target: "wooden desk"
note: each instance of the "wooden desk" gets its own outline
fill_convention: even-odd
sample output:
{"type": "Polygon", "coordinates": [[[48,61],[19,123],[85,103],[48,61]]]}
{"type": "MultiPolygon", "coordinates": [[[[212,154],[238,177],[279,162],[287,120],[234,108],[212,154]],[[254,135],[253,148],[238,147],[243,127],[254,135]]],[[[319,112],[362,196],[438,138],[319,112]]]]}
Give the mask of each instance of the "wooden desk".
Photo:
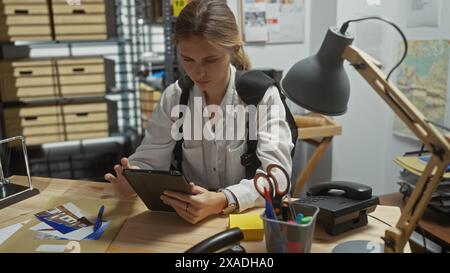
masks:
{"type": "MultiPolygon", "coordinates": [[[[430,209],[427,209],[424,214],[422,218],[418,223],[419,227],[416,231],[422,234],[422,229],[427,237],[441,246],[445,250],[450,250],[450,218],[436,212],[430,209]]],[[[380,197],[380,204],[388,206],[395,206],[399,207],[403,209],[407,202],[402,199],[402,193],[395,193],[380,197]]]]}
{"type": "MultiPolygon", "coordinates": [[[[139,197],[129,201],[133,203],[133,209],[128,219],[106,252],[183,252],[195,244],[226,229],[228,224],[228,217],[221,216],[208,219],[194,226],[182,220],[175,213],[161,213],[148,211],[139,197]]],[[[113,186],[107,183],[103,183],[33,177],[33,185],[40,190],[41,194],[0,210],[0,220],[1,226],[17,223],[32,217],[32,213],[37,211],[50,197],[61,196],[77,198],[98,198],[106,200],[124,200],[115,194],[113,186]]],[[[382,242],[380,238],[384,233],[386,225],[369,217],[369,225],[336,237],[331,237],[326,234],[321,226],[317,225],[316,235],[313,243],[312,252],[330,252],[339,243],[351,240],[368,240],[382,242]]],[[[400,209],[393,207],[379,206],[372,215],[394,225],[400,214],[400,209]]],[[[265,242],[243,242],[242,244],[248,252],[265,252],[265,242]]],[[[26,184],[26,177],[13,177],[13,183],[26,184]]],[[[261,212],[261,209],[254,209],[253,212],[261,212]]]]}

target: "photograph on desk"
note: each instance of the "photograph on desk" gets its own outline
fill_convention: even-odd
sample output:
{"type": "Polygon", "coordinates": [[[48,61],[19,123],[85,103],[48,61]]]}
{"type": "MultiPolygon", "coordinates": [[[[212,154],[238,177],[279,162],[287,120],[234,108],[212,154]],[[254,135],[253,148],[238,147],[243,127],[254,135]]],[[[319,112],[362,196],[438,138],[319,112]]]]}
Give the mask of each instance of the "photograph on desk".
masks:
{"type": "MultiPolygon", "coordinates": [[[[96,238],[94,239],[98,240],[106,229],[110,222],[101,218],[103,212],[97,216],[88,216],[72,203],[68,203],[52,209],[35,214],[36,218],[42,222],[30,229],[38,232],[36,238],[43,238],[46,236],[62,240],[78,240],[76,241],[96,238]]],[[[102,206],[100,211],[104,211],[104,206],[102,206]]]]}
{"type": "Polygon", "coordinates": [[[0,253],[33,252],[39,253],[42,252],[70,252],[69,244],[75,244],[80,253],[105,252],[113,239],[119,231],[131,210],[132,203],[124,201],[101,200],[91,199],[75,199],[60,197],[52,197],[40,212],[30,215],[28,219],[23,219],[18,223],[13,223],[1,229],[3,232],[4,240],[0,247],[0,253]]]}

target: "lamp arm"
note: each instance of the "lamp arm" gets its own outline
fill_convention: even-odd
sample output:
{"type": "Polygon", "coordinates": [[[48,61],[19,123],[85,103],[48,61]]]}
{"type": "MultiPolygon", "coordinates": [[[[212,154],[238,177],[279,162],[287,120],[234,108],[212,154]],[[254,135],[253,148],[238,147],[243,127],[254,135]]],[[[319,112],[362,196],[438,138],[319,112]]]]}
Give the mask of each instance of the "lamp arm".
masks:
{"type": "Polygon", "coordinates": [[[386,80],[386,76],[372,61],[373,58],[354,46],[351,45],[346,47],[342,57],[351,63],[361,75],[382,98],[413,133],[423,142],[424,146],[432,152],[432,156],[420,178],[405,207],[403,210],[395,228],[388,229],[385,233],[385,252],[403,252],[404,247],[415,228],[419,220],[422,216],[434,192],[439,184],[450,162],[450,146],[449,139],[439,132],[397,87],[386,80]]]}

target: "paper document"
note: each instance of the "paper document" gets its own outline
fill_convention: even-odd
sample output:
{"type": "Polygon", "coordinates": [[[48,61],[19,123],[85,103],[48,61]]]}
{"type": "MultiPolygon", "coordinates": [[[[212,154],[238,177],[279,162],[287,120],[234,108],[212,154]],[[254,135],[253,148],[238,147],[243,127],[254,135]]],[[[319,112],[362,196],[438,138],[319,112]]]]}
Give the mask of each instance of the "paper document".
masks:
{"type": "Polygon", "coordinates": [[[35,214],[36,218],[42,222],[30,228],[30,230],[39,232],[35,238],[69,240],[79,241],[89,237],[98,239],[105,230],[109,223],[109,222],[102,221],[102,226],[98,230],[94,230],[94,223],[96,219],[96,216],[88,215],[72,203],[66,203],[66,204],[35,214]]]}
{"type": "Polygon", "coordinates": [[[8,239],[24,225],[21,223],[13,225],[0,229],[0,245],[8,239]]]}
{"type": "MultiPolygon", "coordinates": [[[[105,252],[108,248],[132,210],[134,202],[115,200],[108,200],[88,198],[84,198],[52,197],[39,209],[21,220],[29,220],[29,222],[19,229],[2,244],[0,246],[0,253],[23,252],[75,252],[92,253],[105,252]],[[94,232],[94,227],[97,219],[101,219],[101,225],[94,232]],[[104,206],[103,214],[99,209],[104,206]],[[64,249],[59,245],[65,245],[64,249]],[[43,222],[38,218],[45,219],[43,222]]],[[[11,224],[6,223],[0,227],[5,227],[11,224]]]]}
{"type": "Polygon", "coordinates": [[[407,27],[411,28],[422,27],[439,27],[440,23],[441,12],[442,6],[442,0],[408,0],[406,9],[407,15],[407,27]]]}
{"type": "Polygon", "coordinates": [[[266,7],[265,3],[255,3],[244,12],[244,24],[245,40],[248,42],[264,42],[268,40],[268,29],[266,21],[266,7]]]}

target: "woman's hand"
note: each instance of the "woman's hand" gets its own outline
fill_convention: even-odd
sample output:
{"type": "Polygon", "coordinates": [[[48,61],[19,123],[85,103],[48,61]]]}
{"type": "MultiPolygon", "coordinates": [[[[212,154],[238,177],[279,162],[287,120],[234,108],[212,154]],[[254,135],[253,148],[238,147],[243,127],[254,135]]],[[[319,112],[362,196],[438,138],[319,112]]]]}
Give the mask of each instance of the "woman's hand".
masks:
{"type": "Polygon", "coordinates": [[[190,223],[195,224],[211,215],[220,214],[227,204],[226,196],[222,193],[212,192],[190,182],[190,189],[193,195],[191,195],[175,192],[165,191],[161,198],[164,203],[174,208],[178,215],[190,223]]]}
{"type": "Polygon", "coordinates": [[[134,197],[137,195],[130,185],[129,184],[127,180],[123,175],[123,169],[139,169],[139,167],[135,166],[131,166],[128,159],[126,158],[122,158],[121,161],[121,165],[118,164],[114,166],[115,174],[116,172],[116,177],[110,173],[106,174],[105,174],[104,178],[108,181],[115,186],[115,188],[119,193],[121,195],[125,197],[130,198],[134,197]]]}

